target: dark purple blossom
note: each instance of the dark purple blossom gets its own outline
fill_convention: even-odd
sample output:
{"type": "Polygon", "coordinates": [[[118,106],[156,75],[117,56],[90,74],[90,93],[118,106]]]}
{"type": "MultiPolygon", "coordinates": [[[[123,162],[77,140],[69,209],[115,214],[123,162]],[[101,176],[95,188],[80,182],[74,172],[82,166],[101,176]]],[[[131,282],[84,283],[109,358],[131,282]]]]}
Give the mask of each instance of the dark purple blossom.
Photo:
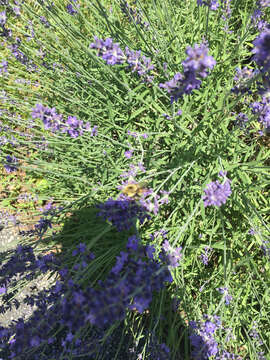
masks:
{"type": "Polygon", "coordinates": [[[208,55],[208,47],[204,44],[199,45],[195,44],[193,48],[189,46],[186,50],[186,53],[188,56],[182,63],[184,70],[184,74],[176,73],[173,78],[166,83],[158,85],[162,88],[165,88],[171,96],[171,102],[177,101],[181,97],[185,94],[190,94],[194,90],[200,88],[201,84],[201,80],[198,78],[205,78],[208,74],[207,69],[212,69],[216,63],[213,57],[208,55]]]}
{"type": "Polygon", "coordinates": [[[238,68],[236,68],[236,73],[234,78],[235,84],[235,86],[230,90],[233,92],[237,94],[241,93],[242,94],[246,93],[251,93],[250,87],[251,85],[251,80],[257,75],[258,71],[255,71],[246,67],[242,68],[244,69],[238,68]]]}
{"type": "Polygon", "coordinates": [[[48,21],[45,16],[40,16],[40,22],[47,28],[49,28],[50,27],[50,23],[48,21]]]}
{"type": "Polygon", "coordinates": [[[248,121],[249,121],[248,116],[245,114],[241,112],[237,115],[235,122],[235,125],[242,129],[245,129],[248,121]]]}
{"type": "MultiPolygon", "coordinates": [[[[144,21],[142,21],[142,13],[141,9],[137,8],[133,8],[130,6],[129,6],[128,2],[124,0],[120,0],[120,8],[124,15],[128,18],[129,22],[134,22],[138,25],[139,25],[145,29],[148,30],[149,26],[149,23],[144,21]]],[[[135,0],[134,4],[134,6],[136,2],[135,0]]]]}
{"type": "Polygon", "coordinates": [[[21,15],[20,8],[19,6],[16,6],[12,7],[12,9],[16,16],[20,16],[21,15]]]}
{"type": "Polygon", "coordinates": [[[122,64],[126,62],[133,72],[137,72],[145,81],[150,82],[152,81],[152,77],[149,74],[150,71],[154,69],[154,65],[151,63],[151,59],[146,57],[142,55],[141,51],[136,51],[130,50],[127,46],[124,53],[117,42],[115,44],[111,38],[101,39],[95,36],[95,42],[90,44],[90,48],[97,49],[97,55],[102,57],[108,65],[122,64]]]}
{"type": "Polygon", "coordinates": [[[0,287],[0,295],[5,294],[7,292],[7,288],[4,286],[2,287],[0,287]]]}
{"type": "Polygon", "coordinates": [[[262,243],[261,248],[263,252],[265,257],[266,257],[269,262],[270,260],[270,242],[265,240],[262,243]]]}
{"type": "Polygon", "coordinates": [[[268,29],[267,29],[260,33],[260,35],[254,40],[253,45],[254,43],[254,48],[252,52],[255,54],[253,58],[257,65],[261,68],[262,72],[268,72],[270,69],[270,30],[268,29]]]}
{"type": "Polygon", "coordinates": [[[174,268],[178,267],[183,256],[181,252],[182,251],[182,247],[175,247],[171,246],[168,240],[165,240],[162,247],[163,249],[162,253],[161,254],[161,259],[173,268],[174,268]]]}
{"type": "Polygon", "coordinates": [[[216,62],[212,56],[208,55],[208,49],[206,45],[204,44],[200,44],[202,45],[195,44],[193,48],[192,47],[188,47],[185,53],[189,56],[182,63],[184,69],[184,73],[191,72],[193,72],[203,78],[207,77],[208,73],[207,74],[207,69],[212,69],[216,63],[216,62]]]}
{"type": "Polygon", "coordinates": [[[16,157],[14,156],[7,155],[6,158],[5,163],[4,161],[4,166],[5,170],[9,173],[13,172],[17,170],[18,161],[16,157]]]}
{"type": "Polygon", "coordinates": [[[0,26],[4,27],[4,26],[6,23],[7,18],[6,13],[7,12],[3,11],[1,12],[0,13],[0,26]]]}
{"type": "Polygon", "coordinates": [[[268,97],[263,97],[261,101],[252,103],[250,106],[252,110],[253,114],[255,114],[259,123],[262,124],[263,128],[266,129],[270,128],[270,98],[268,97]]]}
{"type": "Polygon", "coordinates": [[[135,51],[131,50],[127,47],[126,46],[125,52],[126,56],[126,60],[132,70],[132,72],[137,72],[140,76],[145,77],[146,77],[147,81],[150,82],[152,81],[152,77],[148,76],[148,72],[149,72],[155,68],[153,64],[151,63],[151,59],[146,57],[142,55],[141,51],[135,51]]]}
{"type": "Polygon", "coordinates": [[[0,62],[0,74],[2,74],[7,73],[8,69],[8,62],[6,60],[2,60],[4,61],[0,62]]]}
{"type": "Polygon", "coordinates": [[[32,118],[34,119],[38,118],[43,122],[45,130],[50,130],[53,132],[59,131],[61,127],[61,122],[63,121],[62,116],[62,115],[57,114],[56,109],[47,107],[40,103],[38,103],[32,110],[32,118]]]}
{"type": "Polygon", "coordinates": [[[205,194],[202,198],[204,202],[205,207],[214,205],[220,207],[221,205],[226,203],[227,199],[231,194],[232,193],[231,191],[230,180],[226,179],[224,183],[222,185],[218,180],[208,184],[204,190],[205,194]]]}
{"type": "Polygon", "coordinates": [[[205,250],[201,253],[200,258],[202,262],[204,265],[208,265],[209,261],[209,257],[213,249],[211,247],[207,246],[205,246],[204,249],[205,250]]]}
{"type": "Polygon", "coordinates": [[[125,152],[124,154],[126,158],[130,159],[132,157],[133,153],[134,150],[132,149],[130,149],[126,151],[125,152]]]}
{"type": "Polygon", "coordinates": [[[270,7],[270,0],[260,0],[259,3],[261,7],[270,7]]]}
{"type": "Polygon", "coordinates": [[[217,10],[219,6],[219,4],[217,0],[197,0],[197,4],[200,6],[204,5],[208,6],[211,10],[217,10]]]}
{"type": "Polygon", "coordinates": [[[113,200],[112,198],[108,199],[105,203],[98,205],[99,211],[98,215],[112,223],[113,227],[114,225],[118,231],[128,230],[132,228],[135,224],[136,219],[139,219],[141,225],[146,219],[150,219],[150,215],[147,213],[147,209],[133,200],[121,194],[117,200],[113,200]]]}
{"type": "Polygon", "coordinates": [[[77,0],[71,0],[69,4],[66,7],[69,14],[73,16],[77,14],[78,12],[78,10],[77,10],[80,6],[77,2],[77,0]]]}
{"type": "Polygon", "coordinates": [[[90,48],[97,49],[98,51],[98,56],[100,56],[105,60],[108,65],[122,64],[125,60],[125,56],[118,43],[113,43],[113,41],[111,38],[107,38],[104,40],[94,36],[95,42],[90,44],[90,48]]]}
{"type": "Polygon", "coordinates": [[[229,305],[233,298],[232,297],[229,293],[229,291],[227,287],[219,287],[221,288],[217,288],[217,291],[221,294],[223,294],[226,306],[227,305],[229,305]]]}

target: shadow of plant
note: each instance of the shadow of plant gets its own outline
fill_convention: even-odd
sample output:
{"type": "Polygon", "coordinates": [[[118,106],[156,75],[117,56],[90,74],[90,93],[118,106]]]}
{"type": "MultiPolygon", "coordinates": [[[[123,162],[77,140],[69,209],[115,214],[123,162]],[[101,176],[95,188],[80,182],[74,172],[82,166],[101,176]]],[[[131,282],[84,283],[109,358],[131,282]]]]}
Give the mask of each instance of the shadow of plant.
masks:
{"type": "MultiPolygon", "coordinates": [[[[160,291],[166,292],[165,287],[172,279],[167,266],[157,261],[153,255],[155,249],[148,245],[142,245],[139,238],[134,235],[136,215],[133,201],[127,200],[120,208],[115,205],[108,210],[105,203],[95,207],[85,207],[83,203],[79,204],[77,209],[65,217],[65,222],[61,232],[49,236],[45,233],[50,227],[49,214],[38,223],[45,227],[37,226],[36,231],[40,237],[39,242],[33,242],[32,246],[18,246],[2,266],[0,272],[1,304],[1,312],[4,313],[25,304],[32,306],[32,313],[27,316],[15,319],[5,327],[0,328],[1,356],[5,358],[21,359],[23,353],[24,359],[74,358],[87,359],[138,359],[136,358],[169,359],[169,350],[165,344],[159,344],[153,327],[158,323],[148,320],[152,301],[160,291]],[[20,303],[16,298],[24,286],[34,280],[38,280],[42,274],[51,277],[52,281],[42,288],[38,282],[28,291],[20,303]],[[56,255],[52,250],[38,256],[38,246],[52,243],[62,250],[56,255]],[[126,223],[125,231],[115,231],[120,217],[128,219],[132,212],[134,221],[126,223]],[[112,213],[110,219],[114,226],[105,223],[103,219],[97,216],[98,212],[108,217],[108,211],[112,213]]],[[[137,208],[139,216],[146,210],[137,208]]],[[[51,219],[56,215],[50,212],[51,219]]]]}

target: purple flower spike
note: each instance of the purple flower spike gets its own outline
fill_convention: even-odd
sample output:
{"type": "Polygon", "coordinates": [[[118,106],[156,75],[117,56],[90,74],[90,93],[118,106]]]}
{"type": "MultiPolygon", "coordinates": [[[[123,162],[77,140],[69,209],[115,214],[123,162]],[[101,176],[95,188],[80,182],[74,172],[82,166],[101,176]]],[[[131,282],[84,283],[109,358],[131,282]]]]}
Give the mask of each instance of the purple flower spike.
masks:
{"type": "Polygon", "coordinates": [[[208,184],[204,190],[205,194],[202,198],[203,198],[204,204],[205,207],[213,205],[216,206],[220,207],[221,205],[226,203],[227,199],[231,194],[230,180],[228,179],[223,183],[225,184],[221,184],[219,181],[215,181],[208,184]]]}
{"type": "Polygon", "coordinates": [[[220,292],[218,293],[220,293],[224,295],[225,304],[228,305],[229,305],[232,300],[233,299],[231,295],[229,294],[228,289],[227,287],[221,287],[216,289],[220,292]]]}
{"type": "Polygon", "coordinates": [[[184,68],[184,72],[195,72],[197,76],[198,75],[203,78],[207,77],[208,74],[206,70],[209,69],[207,68],[212,69],[216,63],[216,62],[213,57],[208,55],[208,49],[206,45],[204,44],[200,44],[202,45],[194,44],[196,45],[192,48],[193,47],[188,47],[185,53],[189,56],[187,58],[182,64],[184,68]]]}
{"type": "Polygon", "coordinates": [[[70,0],[73,2],[73,6],[72,3],[69,3],[66,7],[67,10],[69,14],[73,16],[77,14],[79,12],[76,10],[76,6],[77,8],[81,5],[77,4],[77,0],[70,0]],[[75,9],[74,7],[75,4],[75,9]]]}
{"type": "MultiPolygon", "coordinates": [[[[258,122],[262,124],[265,129],[266,129],[270,128],[270,98],[268,97],[263,97],[261,101],[252,103],[250,106],[252,109],[253,115],[254,113],[257,117],[258,122]]],[[[269,40],[270,42],[270,37],[269,40]]]]}
{"type": "Polygon", "coordinates": [[[254,48],[252,52],[256,55],[254,55],[254,60],[257,64],[261,68],[263,72],[268,72],[270,69],[270,30],[268,29],[264,31],[254,40],[253,45],[254,43],[254,48]]]}
{"type": "Polygon", "coordinates": [[[202,262],[204,265],[208,265],[209,261],[209,257],[211,253],[212,249],[211,247],[207,246],[203,248],[205,249],[204,250],[203,252],[200,256],[200,258],[202,262]]]}
{"type": "Polygon", "coordinates": [[[208,75],[207,68],[212,69],[216,63],[213,57],[208,55],[208,47],[204,44],[200,45],[196,44],[193,48],[189,46],[186,50],[186,54],[189,56],[182,63],[184,70],[184,74],[176,73],[173,78],[166,83],[158,85],[162,88],[165,88],[171,96],[171,102],[177,101],[181,97],[185,94],[190,94],[194,89],[199,89],[201,85],[201,80],[198,78],[204,78],[208,75]]]}
{"type": "Polygon", "coordinates": [[[6,163],[4,165],[5,170],[9,173],[13,172],[17,170],[17,166],[16,166],[18,161],[16,157],[14,156],[7,155],[6,158],[6,163]]]}
{"type": "Polygon", "coordinates": [[[166,261],[166,263],[170,266],[174,268],[179,266],[180,262],[181,258],[182,260],[182,255],[181,250],[182,252],[182,247],[179,247],[173,248],[170,244],[168,240],[165,240],[163,244],[163,251],[161,255],[161,258],[166,261]]]}
{"type": "Polygon", "coordinates": [[[1,12],[0,13],[0,26],[1,26],[3,27],[6,23],[6,18],[7,20],[6,13],[7,12],[3,11],[1,12]]]}
{"type": "Polygon", "coordinates": [[[98,50],[98,56],[100,56],[105,60],[108,65],[122,64],[125,60],[125,56],[118,43],[113,43],[112,39],[111,38],[107,38],[104,40],[94,36],[95,42],[90,44],[90,48],[93,48],[98,50]]]}
{"type": "Polygon", "coordinates": [[[207,6],[212,10],[217,10],[219,6],[219,4],[217,0],[197,0],[198,7],[199,6],[203,6],[203,5],[207,6]]]}

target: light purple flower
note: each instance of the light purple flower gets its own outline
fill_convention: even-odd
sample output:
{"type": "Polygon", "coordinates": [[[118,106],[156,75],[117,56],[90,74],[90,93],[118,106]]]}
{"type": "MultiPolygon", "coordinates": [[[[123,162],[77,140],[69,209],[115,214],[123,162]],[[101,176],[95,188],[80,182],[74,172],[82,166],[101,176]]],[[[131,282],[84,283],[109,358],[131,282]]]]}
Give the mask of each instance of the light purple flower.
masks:
{"type": "Polygon", "coordinates": [[[208,265],[209,260],[209,256],[211,252],[214,249],[210,248],[212,247],[206,246],[205,245],[204,250],[200,256],[200,258],[202,262],[204,265],[208,265]]]}
{"type": "Polygon", "coordinates": [[[181,252],[182,251],[182,247],[179,247],[173,248],[170,244],[168,240],[165,240],[162,247],[163,249],[163,254],[162,252],[161,257],[164,261],[165,258],[166,263],[170,266],[174,268],[179,266],[181,260],[183,255],[181,252]]]}
{"type": "Polygon", "coordinates": [[[230,180],[226,178],[226,180],[222,185],[219,181],[215,181],[208,184],[204,190],[205,194],[202,198],[204,202],[205,207],[214,205],[220,207],[221,205],[226,203],[227,199],[231,194],[230,180]]]}
{"type": "MultiPolygon", "coordinates": [[[[252,111],[257,117],[258,122],[262,124],[265,129],[266,129],[270,128],[270,98],[268,97],[262,97],[262,100],[259,102],[255,102],[250,105],[252,111]]],[[[270,60],[270,54],[269,56],[269,62],[270,60]]],[[[269,36],[269,40],[270,42],[270,38],[269,36]]]]}
{"type": "Polygon", "coordinates": [[[0,74],[7,73],[8,66],[8,62],[6,60],[2,60],[4,61],[0,62],[0,74]]]}
{"type": "Polygon", "coordinates": [[[0,287],[0,295],[2,295],[6,293],[7,291],[6,287],[4,286],[2,287],[0,287]]]}
{"type": "Polygon", "coordinates": [[[4,26],[6,23],[6,18],[7,20],[6,13],[7,12],[3,11],[1,12],[0,13],[0,26],[4,26]]]}
{"type": "Polygon", "coordinates": [[[218,292],[224,295],[225,304],[228,305],[229,305],[232,300],[233,299],[231,295],[229,294],[228,289],[227,287],[221,287],[216,289],[218,290],[216,291],[220,291],[218,292]]]}
{"type": "Polygon", "coordinates": [[[7,155],[6,158],[6,162],[4,163],[4,167],[7,172],[9,173],[13,172],[17,170],[17,165],[18,161],[16,157],[14,156],[7,155]]]}
{"type": "Polygon", "coordinates": [[[186,53],[188,56],[182,63],[184,70],[184,74],[176,73],[172,79],[164,83],[159,84],[160,88],[165,88],[171,96],[171,103],[177,100],[185,94],[190,94],[194,89],[199,89],[201,85],[201,80],[198,78],[205,78],[208,74],[207,70],[213,68],[216,63],[213,57],[208,55],[208,49],[205,43],[200,44],[202,45],[195,44],[193,48],[189,46],[186,50],[186,53]]]}
{"type": "Polygon", "coordinates": [[[208,6],[211,10],[217,10],[219,6],[219,4],[217,0],[197,0],[197,4],[200,6],[204,5],[208,6]]]}
{"type": "Polygon", "coordinates": [[[257,64],[261,68],[263,72],[268,72],[270,69],[270,30],[268,29],[262,32],[261,32],[259,36],[254,40],[253,45],[254,43],[254,48],[252,52],[255,54],[253,58],[254,60],[257,64]]]}
{"type": "Polygon", "coordinates": [[[135,150],[131,149],[126,151],[125,152],[124,154],[126,158],[130,159],[132,157],[133,153],[133,151],[135,150]]]}

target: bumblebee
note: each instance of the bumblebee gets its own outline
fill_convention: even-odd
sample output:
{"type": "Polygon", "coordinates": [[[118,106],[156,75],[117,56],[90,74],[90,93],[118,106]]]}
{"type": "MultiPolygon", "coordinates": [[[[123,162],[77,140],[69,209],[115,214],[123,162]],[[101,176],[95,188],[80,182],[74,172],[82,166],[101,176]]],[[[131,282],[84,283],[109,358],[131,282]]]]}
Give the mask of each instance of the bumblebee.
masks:
{"type": "Polygon", "coordinates": [[[123,187],[122,192],[125,195],[131,198],[136,199],[140,198],[147,190],[144,186],[144,184],[136,183],[130,183],[123,187]]]}

